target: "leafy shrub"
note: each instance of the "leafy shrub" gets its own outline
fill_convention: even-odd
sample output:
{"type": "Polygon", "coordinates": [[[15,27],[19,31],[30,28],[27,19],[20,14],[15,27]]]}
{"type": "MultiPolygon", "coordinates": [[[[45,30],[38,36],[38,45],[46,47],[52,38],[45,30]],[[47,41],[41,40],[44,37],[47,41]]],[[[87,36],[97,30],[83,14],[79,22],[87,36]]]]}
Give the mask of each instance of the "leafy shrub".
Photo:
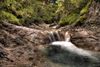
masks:
{"type": "Polygon", "coordinates": [[[86,1],[82,0],[68,0],[70,1],[67,0],[64,2],[65,6],[65,10],[67,11],[66,14],[63,14],[59,22],[59,24],[63,25],[68,24],[76,24],[80,21],[81,21],[85,18],[86,18],[84,14],[88,13],[88,10],[90,5],[92,1],[93,0],[84,0],[86,1]]]}
{"type": "Polygon", "coordinates": [[[72,13],[70,14],[65,16],[61,18],[60,22],[58,23],[62,25],[68,24],[71,24],[77,22],[80,16],[78,16],[80,15],[76,13],[72,13]]]}
{"type": "Polygon", "coordinates": [[[21,24],[27,22],[29,22],[29,20],[34,20],[32,21],[37,20],[41,22],[42,21],[51,21],[55,13],[54,11],[56,10],[54,5],[53,7],[51,4],[45,4],[44,6],[43,2],[42,2],[38,0],[37,1],[35,0],[4,0],[4,1],[0,3],[1,4],[0,8],[1,6],[2,8],[1,14],[3,11],[3,14],[1,15],[4,19],[6,16],[6,20],[11,21],[9,22],[13,22],[14,20],[14,24],[16,20],[16,23],[20,23],[21,24]],[[10,18],[7,17],[10,16],[10,18]],[[12,19],[13,16],[14,19],[12,19]]]}
{"type": "Polygon", "coordinates": [[[18,20],[17,17],[10,13],[5,11],[0,11],[0,20],[6,20],[12,23],[20,24],[19,22],[19,18],[18,20]]]}
{"type": "Polygon", "coordinates": [[[84,13],[85,15],[88,11],[89,5],[90,5],[92,0],[57,0],[55,4],[52,4],[48,2],[47,4],[45,3],[44,5],[44,1],[46,0],[5,0],[1,2],[0,3],[1,4],[0,7],[1,11],[0,9],[1,16],[0,14],[0,20],[5,20],[5,19],[12,23],[18,24],[22,24],[26,22],[30,22],[30,20],[34,21],[36,20],[40,22],[49,22],[53,21],[54,23],[55,16],[57,20],[55,21],[62,25],[67,24],[71,24],[76,23],[80,21],[81,21],[82,18],[84,18],[84,13]]]}

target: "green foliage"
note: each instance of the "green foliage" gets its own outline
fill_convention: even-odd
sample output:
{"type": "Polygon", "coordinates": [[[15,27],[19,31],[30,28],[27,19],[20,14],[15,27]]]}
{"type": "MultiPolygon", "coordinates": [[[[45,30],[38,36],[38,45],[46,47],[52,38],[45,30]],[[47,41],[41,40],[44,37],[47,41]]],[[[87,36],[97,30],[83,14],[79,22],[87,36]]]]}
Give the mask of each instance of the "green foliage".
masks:
{"type": "Polygon", "coordinates": [[[75,6],[77,8],[81,7],[79,6],[83,4],[84,5],[83,3],[87,1],[88,0],[83,1],[85,0],[70,0],[71,4],[73,4],[73,6],[75,6]]]}
{"type": "Polygon", "coordinates": [[[90,5],[92,1],[93,0],[84,0],[86,1],[82,0],[68,0],[70,1],[66,0],[64,4],[65,4],[65,10],[67,11],[66,14],[64,13],[61,18],[59,22],[59,24],[63,25],[68,24],[76,24],[80,21],[83,21],[86,17],[84,14],[88,13],[88,10],[90,5]]]}
{"type": "MultiPolygon", "coordinates": [[[[42,21],[51,21],[53,17],[55,15],[55,8],[54,9],[52,5],[47,5],[42,7],[42,8],[40,7],[37,12],[38,15],[37,15],[38,17],[37,18],[42,21]]],[[[55,6],[54,7],[55,7],[55,6]]]]}
{"type": "Polygon", "coordinates": [[[64,1],[60,0],[57,0],[57,3],[56,1],[58,8],[56,11],[56,13],[62,12],[63,11],[65,6],[64,5],[64,1]]]}
{"type": "MultiPolygon", "coordinates": [[[[1,2],[1,6],[0,7],[2,7],[2,11],[1,12],[3,12],[3,14],[1,15],[3,18],[6,18],[7,21],[11,22],[11,23],[15,23],[15,24],[22,24],[23,22],[21,20],[25,20],[25,17],[27,17],[30,10],[26,8],[26,6],[25,6],[25,0],[5,0],[3,2],[1,2]],[[19,18],[19,16],[21,17],[19,18]],[[23,16],[25,16],[23,17],[23,16]]],[[[28,1],[26,2],[27,4],[26,5],[29,6],[29,5],[27,5],[28,4],[28,1]]],[[[29,1],[30,1],[30,0],[29,1]]],[[[2,19],[3,20],[3,19],[2,19]]]]}
{"type": "Polygon", "coordinates": [[[72,13],[70,14],[65,16],[61,18],[60,22],[58,23],[61,25],[70,24],[78,22],[80,16],[78,16],[80,15],[76,13],[72,13]]]}
{"type": "MultiPolygon", "coordinates": [[[[42,1],[36,0],[38,1],[34,0],[3,0],[5,1],[0,3],[1,4],[0,7],[2,7],[2,11],[0,11],[4,13],[4,14],[0,15],[5,18],[6,17],[8,17],[8,13],[9,13],[10,19],[7,20],[11,22],[12,15],[13,16],[15,20],[15,16],[17,20],[16,21],[16,22],[21,24],[27,22],[29,22],[29,20],[34,20],[32,21],[37,20],[41,22],[42,21],[51,21],[54,16],[56,8],[55,7],[55,6],[50,4],[44,5],[42,1]],[[3,12],[7,12],[5,13],[3,12]]],[[[14,21],[13,19],[12,23],[14,21]]]]}
{"type": "Polygon", "coordinates": [[[24,20],[22,21],[20,22],[25,22],[26,19],[29,19],[33,17],[33,13],[35,16],[35,14],[32,7],[28,6],[28,7],[21,9],[17,11],[16,12],[16,16],[18,16],[20,20],[24,20]]]}
{"type": "Polygon", "coordinates": [[[8,12],[4,11],[0,11],[0,20],[6,20],[12,23],[16,23],[19,24],[19,19],[15,18],[17,17],[12,14],[8,12]]]}
{"type": "Polygon", "coordinates": [[[90,4],[92,3],[92,0],[88,0],[90,1],[81,9],[80,14],[81,15],[88,13],[90,4]]]}
{"type": "Polygon", "coordinates": [[[22,24],[28,22],[30,22],[30,20],[34,21],[36,20],[40,22],[42,21],[43,22],[51,22],[56,17],[57,20],[55,21],[62,25],[66,24],[70,24],[77,23],[83,19],[85,18],[84,15],[85,14],[88,12],[89,5],[91,4],[92,0],[57,0],[56,3],[57,4],[52,4],[48,2],[47,4],[45,3],[44,5],[44,2],[46,2],[46,0],[5,0],[2,2],[0,2],[1,5],[0,6],[1,11],[0,9],[1,16],[0,14],[0,20],[5,20],[5,19],[10,22],[13,23],[18,24],[22,24]]]}

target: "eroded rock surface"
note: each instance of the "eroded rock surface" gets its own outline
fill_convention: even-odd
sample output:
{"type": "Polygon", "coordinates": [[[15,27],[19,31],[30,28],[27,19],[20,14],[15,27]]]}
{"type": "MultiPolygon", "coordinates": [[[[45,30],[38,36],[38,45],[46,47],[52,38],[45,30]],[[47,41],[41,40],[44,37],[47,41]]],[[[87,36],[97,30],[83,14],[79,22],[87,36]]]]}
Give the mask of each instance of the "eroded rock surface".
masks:
{"type": "MultiPolygon", "coordinates": [[[[58,34],[63,33],[59,36],[61,36],[63,41],[64,37],[64,35],[63,37],[64,32],[69,31],[71,35],[71,39],[72,43],[73,43],[77,46],[81,48],[90,50],[95,51],[100,51],[100,45],[99,41],[100,43],[100,38],[99,34],[100,34],[99,26],[97,27],[91,27],[93,26],[85,27],[77,27],[79,28],[75,27],[76,28],[63,27],[56,29],[53,28],[48,26],[48,24],[46,28],[44,24],[42,28],[41,27],[42,25],[38,27],[34,28],[36,27],[31,28],[33,27],[28,28],[28,27],[19,26],[7,23],[1,23],[0,26],[0,66],[3,67],[53,67],[57,66],[62,67],[66,67],[65,65],[61,64],[56,64],[52,62],[45,58],[45,55],[44,55],[37,49],[41,46],[45,46],[50,43],[49,35],[50,31],[54,31],[55,32],[56,30],[60,30],[60,33],[58,34]]],[[[58,36],[54,36],[55,38],[58,36]]]]}

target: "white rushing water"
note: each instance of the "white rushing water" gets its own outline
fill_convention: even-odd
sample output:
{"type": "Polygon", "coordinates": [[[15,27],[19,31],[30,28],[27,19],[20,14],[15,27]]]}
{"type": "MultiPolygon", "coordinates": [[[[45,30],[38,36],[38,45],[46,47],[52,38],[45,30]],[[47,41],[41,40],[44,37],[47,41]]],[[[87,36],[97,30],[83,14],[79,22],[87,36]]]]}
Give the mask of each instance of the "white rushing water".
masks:
{"type": "Polygon", "coordinates": [[[65,33],[65,40],[61,39],[62,36],[58,34],[60,33],[56,31],[57,32],[50,32],[50,38],[49,36],[51,43],[49,44],[50,48],[51,49],[47,48],[46,51],[47,53],[48,51],[47,59],[50,61],[47,61],[47,65],[48,63],[50,67],[100,67],[100,56],[99,58],[100,54],[95,52],[94,52],[87,50],[86,50],[79,48],[73,44],[70,40],[70,36],[68,32],[65,33]]]}

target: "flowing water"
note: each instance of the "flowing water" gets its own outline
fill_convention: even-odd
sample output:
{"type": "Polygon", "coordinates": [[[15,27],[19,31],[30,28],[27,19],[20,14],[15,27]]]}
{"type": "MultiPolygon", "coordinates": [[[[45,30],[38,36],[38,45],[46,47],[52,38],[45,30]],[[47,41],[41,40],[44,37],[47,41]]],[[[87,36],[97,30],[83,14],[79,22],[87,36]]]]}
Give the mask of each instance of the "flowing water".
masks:
{"type": "Polygon", "coordinates": [[[52,31],[50,32],[48,37],[49,37],[50,42],[59,41],[63,41],[65,39],[64,36],[63,32],[59,31],[52,31]]]}
{"type": "MultiPolygon", "coordinates": [[[[46,54],[47,60],[45,64],[47,64],[43,67],[100,67],[100,57],[99,60],[92,60],[89,58],[85,56],[77,55],[76,53],[72,53],[68,51],[62,49],[58,46],[50,46],[50,50],[48,47],[46,50],[48,52],[47,56],[46,54]]],[[[50,43],[56,41],[64,41],[66,39],[64,35],[61,31],[54,31],[49,33],[49,37],[50,43]]],[[[100,56],[99,54],[98,56],[100,56]]]]}

